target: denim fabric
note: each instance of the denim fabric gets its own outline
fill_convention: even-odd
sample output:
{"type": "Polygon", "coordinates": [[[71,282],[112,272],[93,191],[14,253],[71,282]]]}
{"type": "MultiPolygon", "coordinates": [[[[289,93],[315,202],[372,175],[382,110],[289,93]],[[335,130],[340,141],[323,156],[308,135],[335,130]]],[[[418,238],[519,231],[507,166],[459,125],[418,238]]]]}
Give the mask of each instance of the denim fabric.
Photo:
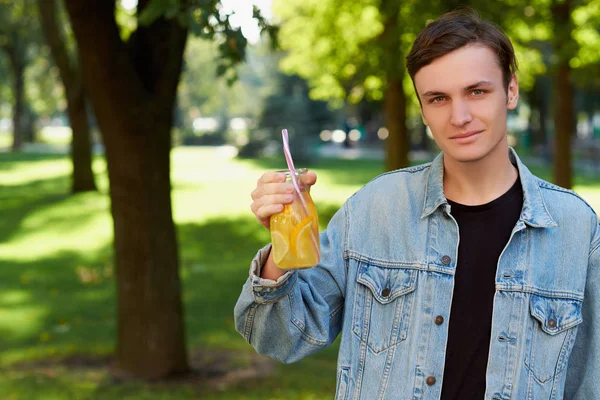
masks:
{"type": "MultiPolygon", "coordinates": [[[[234,311],[236,328],[259,353],[286,363],[297,361],[328,346],[341,332],[341,342],[338,359],[336,400],[411,399],[440,399],[459,237],[458,227],[443,192],[443,153],[431,163],[383,174],[369,183],[344,203],[321,235],[322,261],[316,268],[285,273],[277,282],[259,278],[260,270],[270,251],[269,245],[260,250],[252,262],[249,279],[244,285],[234,311]],[[438,315],[445,319],[441,326],[434,323],[438,315]]],[[[485,399],[501,400],[600,399],[600,232],[597,215],[577,194],[534,177],[510,148],[510,159],[518,169],[524,192],[522,212],[498,261],[485,399]]]]}

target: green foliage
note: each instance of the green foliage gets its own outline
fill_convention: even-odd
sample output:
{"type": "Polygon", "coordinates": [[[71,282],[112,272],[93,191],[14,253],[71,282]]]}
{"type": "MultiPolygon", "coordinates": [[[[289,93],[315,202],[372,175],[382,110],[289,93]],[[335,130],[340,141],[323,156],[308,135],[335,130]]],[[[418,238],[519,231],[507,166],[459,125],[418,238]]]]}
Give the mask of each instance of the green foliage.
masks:
{"type": "Polygon", "coordinates": [[[381,33],[383,29],[376,0],[347,1],[343,0],[294,0],[273,2],[275,11],[282,20],[282,27],[280,33],[280,41],[282,48],[288,52],[281,64],[286,73],[294,73],[309,80],[311,88],[311,97],[321,100],[330,100],[338,105],[349,96],[351,100],[358,101],[364,96],[376,99],[382,98],[383,78],[378,63],[377,55],[373,48],[373,42],[381,33]]]}
{"type": "Polygon", "coordinates": [[[570,66],[579,72],[574,75],[582,87],[591,82],[600,88],[600,32],[598,28],[600,25],[600,0],[589,0],[573,11],[572,17],[575,24],[573,36],[579,47],[577,52],[570,61],[570,66]]]}
{"type": "Polygon", "coordinates": [[[136,14],[135,9],[126,9],[123,5],[121,0],[116,3],[115,15],[115,19],[119,28],[121,39],[126,42],[137,27],[137,18],[136,14]]]}
{"type": "Polygon", "coordinates": [[[583,87],[590,83],[600,84],[599,74],[600,70],[600,34],[598,30],[600,23],[600,0],[585,0],[573,1],[573,8],[570,24],[564,24],[554,25],[552,18],[552,6],[561,2],[546,0],[537,0],[533,3],[514,8],[510,18],[505,15],[498,14],[498,18],[515,44],[520,64],[519,76],[524,90],[530,90],[532,86],[535,76],[551,72],[555,64],[562,59],[567,59],[572,69],[574,81],[583,87]],[[546,55],[542,53],[550,44],[555,44],[546,55]]]}
{"type": "Polygon", "coordinates": [[[0,0],[0,46],[4,46],[14,44],[17,37],[25,41],[35,36],[41,34],[37,26],[35,4],[34,0],[0,0]]]}
{"type": "MultiPolygon", "coordinates": [[[[232,26],[230,19],[232,14],[224,13],[219,0],[151,0],[147,6],[139,14],[139,23],[146,26],[159,18],[175,19],[182,25],[187,27],[192,33],[201,38],[213,41],[217,44],[220,56],[217,62],[216,72],[218,76],[224,76],[231,86],[238,78],[237,71],[235,67],[245,59],[248,43],[240,28],[232,26]]],[[[275,46],[278,28],[268,23],[258,8],[254,6],[253,15],[262,31],[270,36],[275,46]]]]}
{"type": "Polygon", "coordinates": [[[37,50],[36,56],[32,58],[25,73],[25,78],[28,83],[26,87],[26,97],[33,110],[37,115],[49,117],[58,112],[64,112],[66,108],[66,99],[63,86],[61,82],[58,70],[50,53],[50,49],[46,46],[36,46],[37,50]]]}
{"type": "Polygon", "coordinates": [[[52,67],[50,54],[45,47],[38,18],[36,0],[0,0],[0,71],[5,72],[0,74],[0,102],[14,103],[16,96],[14,84],[17,75],[22,76],[24,81],[23,108],[21,119],[21,128],[23,133],[33,133],[33,123],[40,114],[50,115],[61,103],[60,97],[61,89],[57,71],[52,67]]]}
{"type": "MultiPolygon", "coordinates": [[[[178,99],[177,106],[180,111],[180,121],[185,130],[191,130],[193,120],[198,117],[215,117],[227,123],[227,119],[233,117],[243,117],[254,119],[258,117],[262,111],[263,100],[273,89],[275,80],[273,76],[277,74],[277,65],[272,62],[273,55],[267,47],[267,43],[260,43],[256,46],[249,47],[246,62],[236,67],[238,78],[234,84],[228,85],[223,79],[217,79],[216,66],[215,60],[219,58],[219,51],[215,43],[192,35],[189,39],[184,58],[184,69],[178,90],[178,99]]],[[[229,139],[225,128],[215,134],[220,138],[203,138],[223,143],[229,139]]]]}
{"type": "MultiPolygon", "coordinates": [[[[549,59],[544,59],[542,52],[544,44],[560,33],[552,24],[551,0],[540,0],[526,4],[511,0],[484,3],[443,1],[427,3],[427,7],[409,2],[403,2],[399,18],[401,27],[402,47],[397,54],[388,51],[381,54],[382,12],[379,8],[382,3],[374,0],[280,0],[274,2],[276,14],[282,19],[280,43],[289,54],[282,62],[282,69],[288,73],[296,73],[309,80],[311,88],[311,97],[327,100],[339,105],[346,98],[353,102],[359,101],[364,97],[377,100],[382,99],[385,86],[384,66],[387,61],[407,53],[416,34],[428,20],[456,6],[473,4],[483,17],[501,26],[513,42],[520,67],[518,75],[521,87],[525,92],[532,89],[536,76],[546,73],[551,64],[549,59]]],[[[571,65],[578,70],[577,79],[598,77],[600,58],[600,35],[597,28],[600,24],[600,0],[582,0],[572,15],[576,26],[573,35],[579,45],[578,50],[568,46],[559,50],[571,53],[571,65]]],[[[411,106],[411,116],[418,109],[413,102],[411,106]]],[[[410,81],[406,82],[407,93],[412,91],[410,81]]]]}

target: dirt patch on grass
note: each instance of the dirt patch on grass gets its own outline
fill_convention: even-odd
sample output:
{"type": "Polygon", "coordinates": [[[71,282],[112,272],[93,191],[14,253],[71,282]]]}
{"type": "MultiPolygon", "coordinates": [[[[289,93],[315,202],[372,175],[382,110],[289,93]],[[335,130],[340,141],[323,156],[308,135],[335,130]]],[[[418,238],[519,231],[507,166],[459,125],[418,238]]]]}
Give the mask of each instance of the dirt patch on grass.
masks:
{"type": "Polygon", "coordinates": [[[190,363],[193,371],[199,372],[198,378],[203,381],[203,386],[209,389],[224,390],[241,385],[245,383],[263,379],[270,377],[273,373],[276,366],[276,362],[272,360],[250,352],[240,352],[217,350],[203,350],[195,353],[190,357],[190,363]]]}
{"type": "Polygon", "coordinates": [[[102,380],[102,385],[116,385],[127,382],[135,381],[146,384],[169,385],[188,385],[200,388],[202,390],[225,390],[270,377],[275,370],[276,362],[251,352],[246,352],[227,350],[202,349],[192,352],[189,356],[190,371],[161,380],[140,380],[116,370],[113,356],[84,355],[75,355],[59,358],[50,358],[24,362],[11,365],[9,369],[32,374],[41,374],[52,379],[59,373],[67,373],[80,374],[88,372],[94,372],[94,376],[102,380]]]}

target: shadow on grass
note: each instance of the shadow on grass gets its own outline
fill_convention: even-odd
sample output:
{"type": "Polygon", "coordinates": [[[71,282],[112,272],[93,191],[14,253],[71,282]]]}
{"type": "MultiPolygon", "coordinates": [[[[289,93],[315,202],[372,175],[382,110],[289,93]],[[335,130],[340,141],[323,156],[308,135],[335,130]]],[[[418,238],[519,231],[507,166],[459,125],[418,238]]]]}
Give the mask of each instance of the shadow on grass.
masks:
{"type": "MultiPolygon", "coordinates": [[[[92,398],[119,398],[130,394],[136,398],[153,398],[153,391],[141,383],[115,385],[85,374],[71,378],[72,371],[61,372],[61,363],[50,364],[42,377],[19,371],[14,362],[44,359],[56,360],[79,354],[102,357],[112,353],[116,337],[116,308],[111,243],[106,243],[92,253],[74,250],[59,252],[30,261],[6,256],[0,259],[0,365],[12,377],[9,387],[0,377],[0,392],[7,387],[16,393],[14,398],[38,398],[48,393],[60,392],[70,385],[67,398],[91,398],[81,394],[89,393],[90,386],[98,389],[92,398]],[[33,382],[37,382],[35,389],[28,389],[33,382]]],[[[254,352],[233,328],[233,309],[241,288],[247,277],[249,264],[256,251],[269,242],[269,233],[250,216],[214,219],[196,223],[178,225],[186,325],[190,354],[204,348],[248,354],[254,352]]],[[[85,194],[72,196],[68,193],[70,182],[68,174],[14,185],[0,185],[1,218],[0,241],[8,243],[18,235],[29,235],[40,229],[49,235],[60,234],[74,224],[85,224],[87,219],[98,215],[105,203],[97,201],[106,197],[101,194],[85,194]],[[41,227],[23,226],[23,222],[35,212],[44,212],[41,227]]],[[[304,362],[290,366],[278,365],[273,377],[264,377],[285,399],[301,398],[302,393],[316,393],[317,398],[330,397],[335,380],[335,349],[312,357],[304,362]],[[319,383],[306,388],[304,382],[308,379],[319,383]],[[324,396],[316,386],[326,387],[324,396]]],[[[247,382],[231,390],[231,397],[218,390],[207,398],[241,398],[247,389],[251,391],[246,398],[264,398],[270,394],[260,383],[247,382]]],[[[11,155],[0,161],[32,162],[64,157],[64,156],[11,155]]],[[[322,229],[339,206],[317,203],[322,229]]],[[[36,249],[31,247],[31,254],[35,255],[36,249]]]]}
{"type": "MultiPolygon", "coordinates": [[[[201,224],[186,224],[179,227],[178,232],[181,244],[187,328],[190,347],[238,351],[241,355],[255,352],[234,329],[233,310],[241,289],[248,276],[249,265],[257,250],[269,242],[269,232],[251,217],[243,218],[216,218],[201,224]]],[[[311,393],[320,398],[331,398],[335,390],[335,372],[337,345],[293,365],[276,364],[276,368],[272,375],[263,378],[238,382],[234,385],[205,393],[210,399],[258,398],[273,398],[272,389],[281,396],[273,397],[284,399],[301,398],[311,393]]],[[[321,205],[319,209],[321,220],[324,226],[339,207],[335,205],[321,205]]]]}
{"type": "Polygon", "coordinates": [[[110,345],[115,332],[114,321],[115,314],[113,276],[109,247],[93,255],[86,255],[73,252],[61,252],[53,256],[29,262],[6,259],[0,259],[0,309],[5,310],[0,315],[0,356],[1,364],[17,361],[47,357],[62,354],[97,352],[101,348],[107,349],[110,345]]]}
{"type": "Polygon", "coordinates": [[[0,185],[0,202],[2,206],[0,210],[0,219],[2,223],[0,230],[0,242],[6,243],[18,232],[24,234],[28,233],[22,226],[24,220],[31,214],[48,211],[52,211],[45,220],[44,224],[52,224],[53,229],[58,233],[72,229],[74,219],[78,224],[82,224],[98,215],[91,210],[95,210],[99,206],[94,203],[89,203],[84,207],[69,208],[67,202],[85,203],[88,198],[98,199],[104,195],[93,192],[77,194],[70,194],[70,176],[62,175],[57,177],[40,180],[30,181],[24,184],[8,185],[0,185]],[[63,206],[62,210],[56,209],[57,206],[63,206]]]}
{"type": "Polygon", "coordinates": [[[16,169],[20,167],[24,164],[30,165],[37,162],[42,162],[56,160],[61,160],[65,159],[65,154],[49,154],[35,153],[13,152],[0,152],[0,170],[6,171],[16,169]]]}
{"type": "Polygon", "coordinates": [[[0,186],[0,201],[2,205],[0,212],[3,227],[0,230],[0,242],[7,242],[14,232],[18,230],[21,223],[30,213],[40,210],[42,208],[49,208],[63,201],[68,198],[68,188],[69,182],[67,176],[62,176],[57,178],[34,181],[23,185],[4,185],[0,186]]]}

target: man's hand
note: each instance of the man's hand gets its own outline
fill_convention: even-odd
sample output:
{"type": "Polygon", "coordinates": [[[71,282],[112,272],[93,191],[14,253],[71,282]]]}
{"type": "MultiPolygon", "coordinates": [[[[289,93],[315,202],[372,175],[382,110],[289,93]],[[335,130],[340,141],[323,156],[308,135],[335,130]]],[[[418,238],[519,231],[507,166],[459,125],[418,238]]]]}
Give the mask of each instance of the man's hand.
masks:
{"type": "MultiPolygon", "coordinates": [[[[294,196],[294,188],[292,183],[285,183],[286,179],[285,174],[277,172],[266,172],[259,179],[256,187],[251,194],[253,201],[250,208],[260,223],[268,229],[270,226],[270,217],[275,214],[282,211],[285,205],[293,202],[294,196]]],[[[317,178],[316,173],[309,171],[304,176],[302,181],[305,186],[309,187],[315,184],[317,178]]]]}

